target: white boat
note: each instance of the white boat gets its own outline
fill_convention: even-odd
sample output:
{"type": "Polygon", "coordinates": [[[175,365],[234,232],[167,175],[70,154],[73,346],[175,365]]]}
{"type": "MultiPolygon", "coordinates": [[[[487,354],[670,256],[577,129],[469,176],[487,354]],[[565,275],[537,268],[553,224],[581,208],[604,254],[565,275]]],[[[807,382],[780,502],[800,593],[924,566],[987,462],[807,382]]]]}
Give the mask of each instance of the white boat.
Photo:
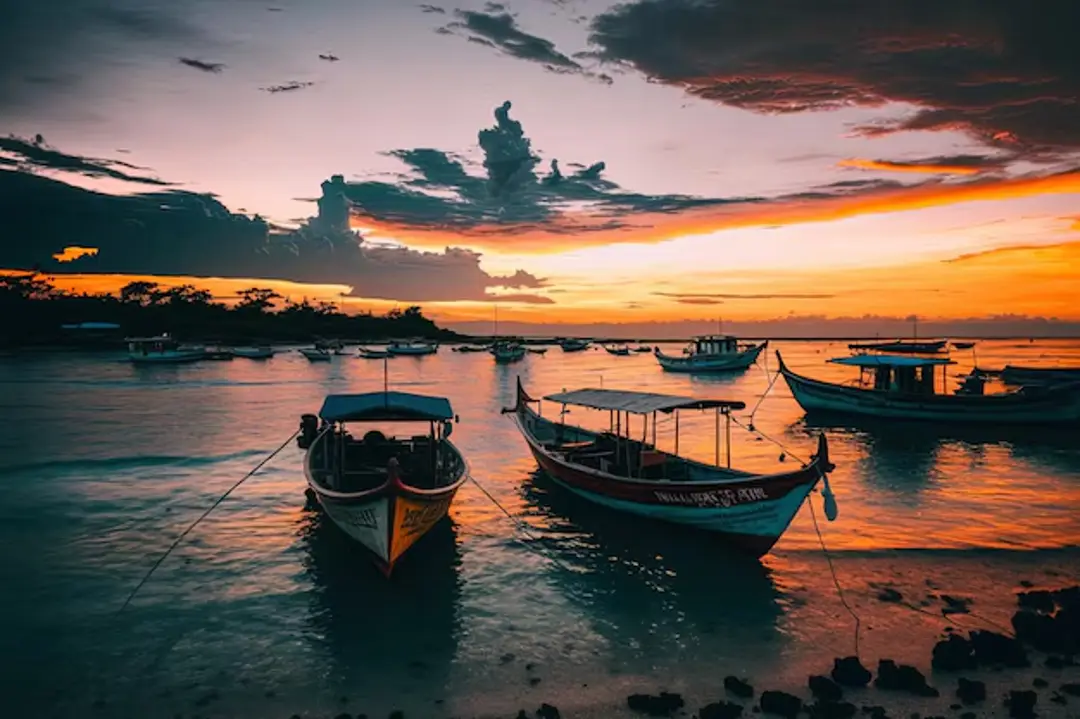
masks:
{"type": "Polygon", "coordinates": [[[401,342],[395,341],[388,345],[387,350],[390,354],[395,355],[420,356],[434,354],[438,352],[438,344],[427,342],[401,342]]]}
{"type": "Polygon", "coordinates": [[[330,361],[333,355],[329,350],[320,348],[300,348],[298,351],[311,362],[322,361],[330,361]]]}
{"type": "Polygon", "coordinates": [[[446,515],[457,491],[469,477],[468,466],[460,451],[448,440],[456,419],[448,399],[391,391],[327,396],[318,415],[303,415],[298,445],[305,450],[304,471],[309,486],[326,513],[343,532],[370,551],[377,566],[389,577],[397,560],[446,515]],[[427,428],[428,433],[393,437],[374,427],[383,425],[427,428]],[[347,431],[346,426],[355,423],[375,425],[358,438],[347,431]]]}
{"type": "Polygon", "coordinates": [[[756,362],[758,357],[768,344],[767,340],[758,344],[740,344],[735,336],[727,335],[707,335],[694,338],[689,347],[684,349],[682,357],[667,355],[657,346],[654,350],[654,354],[661,367],[666,371],[679,372],[715,372],[744,370],[756,362]]]}
{"type": "Polygon", "coordinates": [[[167,334],[151,337],[139,337],[127,338],[129,361],[139,364],[167,364],[186,363],[200,360],[205,358],[207,353],[205,347],[199,346],[184,346],[167,334]]]}
{"type": "Polygon", "coordinates": [[[383,359],[395,356],[387,350],[383,349],[373,349],[365,347],[358,348],[357,357],[367,359],[383,359]]]}
{"type": "Polygon", "coordinates": [[[238,357],[252,359],[262,359],[271,358],[274,354],[273,348],[269,346],[258,346],[256,347],[236,347],[232,349],[232,353],[238,357]]]}
{"type": "Polygon", "coordinates": [[[525,346],[517,342],[509,341],[498,341],[489,349],[497,364],[507,364],[519,361],[525,357],[526,351],[525,346]]]}

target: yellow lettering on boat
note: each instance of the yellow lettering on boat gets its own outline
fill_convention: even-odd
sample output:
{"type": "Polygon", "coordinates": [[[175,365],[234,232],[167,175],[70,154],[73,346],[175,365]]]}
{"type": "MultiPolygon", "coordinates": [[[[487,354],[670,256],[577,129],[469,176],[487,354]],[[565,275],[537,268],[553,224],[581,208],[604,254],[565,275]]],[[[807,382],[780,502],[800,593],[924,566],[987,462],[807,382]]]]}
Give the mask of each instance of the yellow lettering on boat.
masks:
{"type": "Polygon", "coordinates": [[[430,503],[420,502],[402,497],[396,498],[394,516],[394,527],[390,558],[391,562],[395,561],[414,543],[437,523],[447,512],[452,500],[452,496],[442,498],[430,503]]]}

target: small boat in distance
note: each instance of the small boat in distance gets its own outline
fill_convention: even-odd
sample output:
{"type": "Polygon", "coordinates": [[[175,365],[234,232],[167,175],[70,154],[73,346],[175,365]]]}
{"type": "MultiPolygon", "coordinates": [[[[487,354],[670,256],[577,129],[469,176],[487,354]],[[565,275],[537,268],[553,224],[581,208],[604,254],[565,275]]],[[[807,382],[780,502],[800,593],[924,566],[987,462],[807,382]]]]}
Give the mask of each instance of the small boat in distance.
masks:
{"type": "MultiPolygon", "coordinates": [[[[968,375],[956,393],[936,392],[935,368],[955,363],[947,358],[876,355],[859,355],[829,359],[830,363],[860,368],[860,377],[856,384],[839,384],[806,377],[791,371],[777,352],[780,369],[796,401],[807,413],[816,412],[906,420],[947,421],[952,423],[1043,424],[1080,421],[1080,383],[1042,388],[1028,387],[1004,393],[984,394],[985,379],[979,374],[968,375]]],[[[946,380],[943,374],[942,387],[946,380]]]]}
{"type": "Polygon", "coordinates": [[[653,348],[651,346],[642,344],[632,350],[636,353],[648,353],[653,351],[653,348]]]}
{"type": "Polygon", "coordinates": [[[654,354],[661,367],[666,371],[699,373],[735,371],[745,370],[757,361],[758,357],[768,344],[767,340],[758,344],[740,344],[736,337],[729,335],[706,335],[694,338],[691,344],[683,352],[683,357],[667,355],[658,347],[654,347],[654,354]]]}
{"type": "Polygon", "coordinates": [[[309,486],[328,515],[339,528],[370,551],[377,566],[388,576],[406,551],[445,516],[459,488],[469,478],[467,464],[461,452],[448,440],[456,419],[448,399],[393,391],[327,396],[318,415],[302,415],[298,445],[305,450],[304,472],[309,486]],[[358,440],[346,428],[353,424],[428,426],[428,433],[394,438],[373,427],[358,440]]]}
{"type": "Polygon", "coordinates": [[[538,464],[558,485],[594,503],[615,510],[716,533],[755,558],[767,554],[782,535],[818,481],[825,480],[826,514],[832,521],[837,511],[826,474],[834,468],[829,459],[826,435],[819,435],[817,452],[808,464],[789,472],[763,475],[731,469],[730,411],[746,407],[742,402],[604,389],[583,389],[544,397],[562,407],[552,420],[541,415],[541,403],[528,395],[518,379],[516,406],[502,410],[513,417],[538,464]],[[716,411],[716,462],[712,465],[678,456],[678,411],[711,409],[716,411]],[[567,405],[607,411],[611,420],[609,430],[599,432],[565,424],[564,419],[567,405]],[[675,451],[660,451],[656,445],[656,413],[675,416],[675,451]],[[720,465],[720,417],[726,417],[727,467],[720,465]],[[643,417],[641,439],[630,438],[630,414],[643,417]],[[651,417],[652,441],[647,441],[651,417]]]}
{"type": "Polygon", "coordinates": [[[953,348],[961,350],[973,349],[977,343],[973,341],[955,341],[950,343],[953,348]]]}
{"type": "Polygon", "coordinates": [[[586,350],[590,347],[591,341],[587,339],[573,338],[565,338],[558,341],[563,352],[574,352],[586,350]]]}
{"type": "Polygon", "coordinates": [[[207,353],[205,348],[201,346],[184,346],[166,333],[158,336],[148,337],[137,337],[127,338],[128,348],[128,360],[133,363],[140,364],[165,364],[188,363],[204,359],[207,353]]]}
{"type": "Polygon", "coordinates": [[[391,355],[404,356],[423,356],[437,353],[438,349],[438,344],[427,342],[404,342],[394,341],[387,346],[387,350],[391,355]]]}
{"type": "Polygon", "coordinates": [[[507,364],[519,361],[525,357],[526,349],[522,344],[512,341],[498,341],[489,349],[497,364],[507,364]]]}
{"type": "Polygon", "coordinates": [[[463,353],[476,353],[489,351],[492,345],[462,345],[452,348],[452,351],[463,353]]]}
{"type": "Polygon", "coordinates": [[[333,355],[330,350],[326,349],[312,347],[314,348],[300,348],[298,351],[307,359],[312,362],[325,361],[331,361],[333,355]]]}
{"type": "Polygon", "coordinates": [[[948,340],[923,341],[917,340],[896,340],[894,341],[863,343],[853,343],[848,345],[849,349],[860,352],[868,351],[901,354],[934,354],[947,351],[948,340]]]}
{"type": "Polygon", "coordinates": [[[273,357],[274,353],[274,349],[269,346],[258,346],[254,347],[235,347],[232,351],[235,356],[250,359],[265,359],[273,357]]]}
{"type": "Polygon", "coordinates": [[[631,352],[630,348],[626,345],[612,345],[604,345],[604,349],[610,354],[617,356],[629,356],[631,352]]]}
{"type": "Polygon", "coordinates": [[[235,355],[232,349],[225,347],[215,347],[205,349],[204,359],[216,361],[230,361],[234,359],[235,355]]]}
{"type": "Polygon", "coordinates": [[[395,356],[392,353],[385,349],[381,350],[364,347],[359,347],[356,356],[360,358],[369,359],[383,359],[395,356]]]}
{"type": "Polygon", "coordinates": [[[543,355],[548,351],[548,347],[526,347],[527,351],[530,353],[543,355]]]}
{"type": "Polygon", "coordinates": [[[1080,382],[1080,367],[1074,366],[1040,367],[1026,367],[1010,365],[1006,365],[998,374],[1003,382],[1010,385],[1032,386],[1055,385],[1073,382],[1080,382]]]}

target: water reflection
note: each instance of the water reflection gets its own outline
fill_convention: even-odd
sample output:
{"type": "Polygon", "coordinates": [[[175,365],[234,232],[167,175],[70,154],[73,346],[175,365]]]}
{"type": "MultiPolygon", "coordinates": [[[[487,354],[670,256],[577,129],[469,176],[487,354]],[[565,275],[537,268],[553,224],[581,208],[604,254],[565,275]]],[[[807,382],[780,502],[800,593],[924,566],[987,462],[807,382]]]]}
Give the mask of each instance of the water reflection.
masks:
{"type": "Polygon", "coordinates": [[[597,632],[617,647],[635,648],[648,657],[674,656],[687,651],[702,650],[712,657],[737,654],[740,646],[781,641],[777,628],[785,598],[772,580],[771,571],[758,562],[731,550],[715,536],[681,527],[615,513],[597,507],[564,490],[538,470],[523,484],[522,491],[529,513],[542,519],[548,551],[560,561],[550,570],[562,593],[588,613],[597,632]]]}
{"type": "Polygon", "coordinates": [[[434,691],[445,686],[457,649],[460,627],[458,607],[461,594],[460,557],[454,525],[448,521],[441,522],[416,544],[388,582],[377,570],[362,548],[341,532],[310,498],[300,528],[301,543],[308,553],[303,562],[312,584],[309,627],[315,639],[324,645],[333,664],[334,679],[357,690],[383,691],[405,678],[434,691]]]}

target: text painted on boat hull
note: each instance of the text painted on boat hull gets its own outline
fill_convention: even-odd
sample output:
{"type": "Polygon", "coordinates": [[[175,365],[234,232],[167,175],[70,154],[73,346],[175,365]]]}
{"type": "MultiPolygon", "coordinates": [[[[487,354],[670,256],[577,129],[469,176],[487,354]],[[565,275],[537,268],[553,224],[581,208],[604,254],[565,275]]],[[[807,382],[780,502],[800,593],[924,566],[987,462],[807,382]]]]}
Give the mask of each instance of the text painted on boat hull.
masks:
{"type": "Polygon", "coordinates": [[[677,492],[657,491],[653,493],[659,502],[664,504],[685,505],[703,507],[720,507],[724,508],[768,500],[768,495],[762,487],[744,487],[746,488],[713,490],[702,492],[677,492]]]}

